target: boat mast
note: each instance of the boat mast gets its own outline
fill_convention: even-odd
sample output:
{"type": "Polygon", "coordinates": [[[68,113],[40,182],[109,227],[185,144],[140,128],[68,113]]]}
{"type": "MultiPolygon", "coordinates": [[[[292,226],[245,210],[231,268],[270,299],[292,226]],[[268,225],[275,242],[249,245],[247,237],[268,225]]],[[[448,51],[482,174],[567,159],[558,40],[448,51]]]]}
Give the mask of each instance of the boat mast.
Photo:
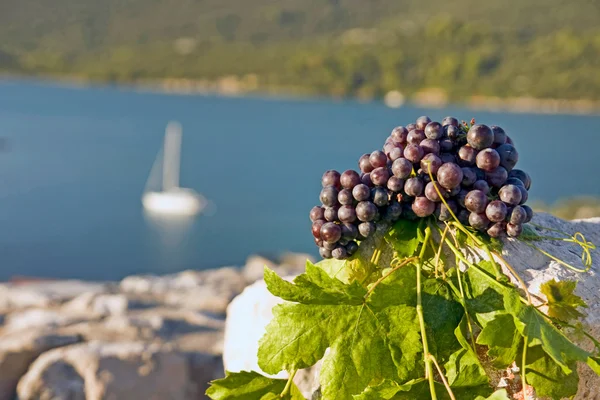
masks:
{"type": "Polygon", "coordinates": [[[182,126],[177,122],[170,122],[167,126],[164,142],[163,163],[163,191],[165,191],[179,187],[180,162],[182,135],[182,126]]]}

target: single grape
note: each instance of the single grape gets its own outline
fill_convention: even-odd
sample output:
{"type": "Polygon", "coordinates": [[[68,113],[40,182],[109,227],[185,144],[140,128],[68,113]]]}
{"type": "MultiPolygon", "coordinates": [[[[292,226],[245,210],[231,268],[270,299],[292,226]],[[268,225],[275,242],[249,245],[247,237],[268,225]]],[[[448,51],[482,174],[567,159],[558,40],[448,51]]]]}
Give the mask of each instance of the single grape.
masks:
{"type": "Polygon", "coordinates": [[[509,223],[506,228],[507,232],[507,234],[511,237],[517,237],[521,235],[523,231],[523,225],[521,224],[518,225],[509,223]]]}
{"type": "Polygon", "coordinates": [[[317,246],[318,247],[322,247],[324,242],[323,241],[322,239],[314,238],[313,238],[315,243],[317,246]]]}
{"type": "Polygon", "coordinates": [[[456,141],[462,133],[459,127],[454,125],[448,125],[444,127],[445,135],[446,136],[450,139],[454,141],[456,141]]]}
{"type": "Polygon", "coordinates": [[[365,173],[361,175],[361,183],[366,185],[369,187],[373,187],[374,185],[374,184],[371,177],[371,173],[365,173]]]}
{"type": "Polygon", "coordinates": [[[502,201],[510,205],[519,205],[522,199],[522,195],[520,190],[518,186],[512,185],[507,185],[502,187],[499,191],[499,196],[502,201]]]}
{"type": "Polygon", "coordinates": [[[372,201],[375,205],[379,207],[383,207],[387,205],[388,203],[388,192],[386,189],[379,187],[372,189],[371,194],[372,201]]]}
{"type": "Polygon", "coordinates": [[[472,190],[466,195],[464,203],[465,203],[465,208],[467,208],[470,212],[478,214],[484,213],[488,204],[488,199],[485,193],[481,191],[477,190],[472,190]]]}
{"type": "Polygon", "coordinates": [[[322,247],[319,250],[320,256],[325,259],[329,259],[332,258],[332,253],[331,251],[326,249],[322,247]]]}
{"type": "Polygon", "coordinates": [[[359,247],[357,243],[353,241],[350,241],[346,246],[346,248],[348,256],[351,256],[356,253],[359,249],[359,247]]]}
{"type": "Polygon", "coordinates": [[[451,125],[452,126],[458,127],[459,123],[459,122],[455,117],[447,116],[442,120],[442,124],[441,124],[443,127],[451,125]]]}
{"type": "Polygon", "coordinates": [[[334,242],[330,243],[325,241],[324,243],[323,241],[323,247],[327,250],[331,251],[335,249],[338,245],[338,242],[334,242]]]}
{"type": "Polygon", "coordinates": [[[457,217],[460,223],[467,226],[470,226],[469,219],[471,213],[468,211],[464,209],[461,209],[458,214],[457,217]]]}
{"type": "Polygon", "coordinates": [[[494,170],[486,173],[486,181],[490,186],[498,188],[502,187],[508,178],[508,173],[506,169],[500,166],[494,170]]]}
{"type": "Polygon", "coordinates": [[[477,180],[477,176],[474,170],[470,168],[464,167],[462,169],[461,167],[463,174],[463,179],[461,183],[463,187],[469,187],[473,185],[477,180]]]}
{"type": "Polygon", "coordinates": [[[320,219],[324,219],[324,208],[319,206],[316,206],[312,208],[310,212],[310,218],[311,222],[315,222],[315,221],[320,219]]]}
{"type": "Polygon", "coordinates": [[[461,207],[466,208],[466,204],[465,203],[467,194],[469,193],[469,190],[464,189],[460,188],[462,189],[454,196],[456,200],[461,207]]]}
{"type": "Polygon", "coordinates": [[[475,165],[478,151],[471,146],[465,145],[460,148],[458,152],[458,164],[462,166],[469,167],[475,165]]]}
{"type": "Polygon", "coordinates": [[[469,223],[472,228],[479,230],[486,230],[490,224],[490,222],[485,213],[480,213],[480,214],[471,212],[469,216],[469,223]]]}
{"type": "Polygon", "coordinates": [[[325,189],[325,187],[332,186],[338,189],[341,189],[340,178],[341,177],[339,172],[334,170],[328,170],[323,174],[322,179],[322,185],[325,189]]]}
{"type": "Polygon", "coordinates": [[[443,135],[443,130],[442,125],[438,122],[431,122],[425,127],[424,131],[425,135],[428,139],[437,140],[441,139],[443,135]]]}
{"type": "Polygon", "coordinates": [[[386,142],[383,147],[383,151],[388,158],[390,153],[393,149],[397,148],[397,145],[393,143],[389,142],[386,142]]]}
{"type": "Polygon", "coordinates": [[[467,134],[467,140],[470,146],[478,150],[483,150],[483,149],[491,147],[494,141],[494,135],[492,131],[488,126],[481,124],[477,124],[472,126],[469,130],[467,134]]]}
{"type": "Polygon", "coordinates": [[[417,129],[417,125],[413,123],[406,125],[407,132],[409,132],[415,129],[417,129]]]}
{"type": "Polygon", "coordinates": [[[323,205],[327,207],[332,207],[338,204],[337,199],[338,195],[338,191],[335,187],[331,186],[326,186],[328,187],[323,188],[320,194],[320,199],[323,205]]]}
{"type": "Polygon", "coordinates": [[[482,170],[479,168],[476,167],[472,169],[475,171],[475,172],[477,176],[477,180],[485,180],[486,178],[486,172],[482,170]]]}
{"type": "Polygon", "coordinates": [[[331,207],[326,207],[324,215],[326,220],[330,222],[334,222],[338,221],[338,212],[339,208],[338,206],[335,206],[331,207]]]}
{"type": "Polygon", "coordinates": [[[375,168],[371,165],[370,160],[370,154],[365,154],[360,157],[359,162],[360,163],[358,163],[360,171],[364,173],[369,173],[375,168]]]}
{"type": "Polygon", "coordinates": [[[514,146],[514,142],[507,134],[506,143],[509,144],[510,144],[514,146]]]}
{"type": "Polygon", "coordinates": [[[521,193],[522,197],[521,202],[518,204],[522,204],[521,205],[526,203],[528,199],[528,191],[522,186],[517,186],[519,189],[521,193]]]}
{"type": "Polygon", "coordinates": [[[490,188],[488,184],[485,180],[477,180],[473,185],[472,189],[481,191],[486,195],[490,193],[490,188]]]}
{"type": "Polygon", "coordinates": [[[446,200],[447,205],[441,202],[436,204],[436,209],[434,214],[439,221],[449,221],[453,219],[452,212],[451,214],[450,209],[456,216],[457,210],[458,212],[458,207],[457,203],[453,200],[446,200]]]}
{"type": "Polygon", "coordinates": [[[376,227],[374,223],[372,222],[364,222],[358,225],[358,229],[360,236],[365,239],[372,235],[376,231],[376,227]]]}
{"type": "Polygon", "coordinates": [[[338,210],[337,215],[340,221],[344,223],[352,223],[357,220],[356,219],[356,212],[353,206],[345,205],[338,210]]]}
{"type": "Polygon", "coordinates": [[[519,179],[514,177],[510,177],[510,173],[508,178],[505,184],[509,184],[522,187],[525,188],[525,186],[523,182],[519,179]]]}
{"type": "Polygon", "coordinates": [[[421,169],[423,170],[424,174],[429,175],[429,171],[434,175],[436,175],[438,171],[442,164],[442,160],[435,154],[430,153],[425,155],[422,159],[420,163],[421,169]]]}
{"type": "Polygon", "coordinates": [[[392,165],[392,171],[393,175],[401,179],[405,179],[409,177],[413,171],[413,166],[411,162],[403,158],[401,158],[394,161],[392,165]]]}
{"type": "Polygon", "coordinates": [[[427,125],[432,121],[428,116],[420,116],[416,121],[416,127],[421,130],[424,130],[427,125]]]}
{"type": "Polygon", "coordinates": [[[495,222],[501,222],[505,220],[508,212],[507,207],[503,202],[498,200],[494,200],[488,204],[485,210],[486,215],[490,221],[495,222]]]}
{"type": "Polygon", "coordinates": [[[347,252],[345,247],[339,246],[332,251],[332,257],[338,260],[342,260],[348,257],[347,252]]]}
{"type": "Polygon", "coordinates": [[[443,139],[439,141],[440,151],[441,152],[448,152],[452,151],[454,147],[454,143],[449,139],[443,139]]]}
{"type": "Polygon", "coordinates": [[[380,167],[385,167],[387,164],[387,157],[385,153],[379,150],[378,150],[371,152],[369,159],[371,165],[376,169],[380,167]]]}
{"type": "Polygon", "coordinates": [[[387,152],[388,157],[392,162],[403,157],[403,148],[401,147],[394,147],[388,154],[387,152]]]}
{"type": "Polygon", "coordinates": [[[423,218],[433,214],[435,210],[435,203],[423,196],[418,196],[420,197],[416,197],[412,205],[412,209],[415,214],[419,217],[423,218]]]}
{"type": "Polygon", "coordinates": [[[352,191],[348,189],[342,189],[338,194],[338,202],[343,205],[352,205],[354,202],[352,191]]]}
{"type": "Polygon", "coordinates": [[[458,195],[463,189],[460,185],[456,187],[447,191],[450,197],[454,197],[458,195]]]}
{"type": "Polygon", "coordinates": [[[411,131],[410,131],[407,137],[407,140],[408,144],[418,145],[426,138],[423,130],[416,129],[411,131]]]}
{"type": "Polygon", "coordinates": [[[321,228],[321,238],[326,242],[330,243],[334,243],[338,241],[341,237],[341,230],[340,226],[334,223],[330,222],[326,222],[321,228]]]}
{"type": "Polygon", "coordinates": [[[440,195],[444,198],[448,198],[448,193],[436,182],[430,182],[425,186],[424,193],[426,198],[433,202],[442,202],[442,197],[440,195]]]}
{"type": "Polygon", "coordinates": [[[488,228],[487,232],[490,237],[497,238],[504,236],[506,227],[506,223],[504,222],[497,222],[492,225],[488,228]]]}
{"type": "Polygon", "coordinates": [[[389,171],[387,167],[379,167],[375,169],[370,173],[370,177],[372,181],[375,186],[386,186],[388,180],[390,176],[389,171]]]}
{"type": "Polygon", "coordinates": [[[490,127],[494,135],[494,140],[493,144],[498,146],[501,145],[505,144],[507,139],[507,136],[505,132],[501,127],[494,125],[490,127]]]}
{"type": "Polygon", "coordinates": [[[346,240],[342,237],[338,242],[338,246],[343,246],[345,247],[349,242],[350,241],[346,240]]]}
{"type": "Polygon", "coordinates": [[[476,161],[477,167],[485,171],[492,171],[496,169],[500,164],[501,160],[500,156],[496,150],[490,148],[482,150],[478,153],[476,157],[476,161]]]}
{"type": "Polygon", "coordinates": [[[312,232],[313,236],[317,239],[321,239],[321,230],[322,226],[327,222],[323,219],[321,219],[313,222],[312,227],[312,232]]]}
{"type": "Polygon", "coordinates": [[[422,148],[418,145],[413,144],[409,144],[404,150],[404,157],[408,160],[413,163],[418,163],[423,158],[424,154],[424,152],[422,148]]]}
{"type": "Polygon", "coordinates": [[[514,225],[520,225],[525,223],[527,219],[527,214],[526,210],[522,207],[521,206],[517,206],[511,211],[510,216],[509,222],[514,225]]]}
{"type": "Polygon", "coordinates": [[[347,170],[341,174],[340,180],[341,186],[345,189],[352,189],[357,185],[361,183],[360,175],[355,171],[351,170],[347,170]]]}
{"type": "Polygon", "coordinates": [[[424,183],[422,179],[415,177],[411,178],[410,178],[405,182],[404,189],[405,193],[411,196],[415,197],[419,196],[423,193],[424,187],[424,183]]]}
{"type": "Polygon", "coordinates": [[[511,171],[516,165],[519,159],[519,155],[515,147],[509,144],[503,144],[496,149],[499,155],[500,159],[500,165],[506,169],[507,171],[511,171]]]}
{"type": "Polygon", "coordinates": [[[526,211],[527,217],[525,223],[527,223],[531,221],[533,217],[534,213],[530,206],[525,205],[521,205],[522,208],[526,211]]]}
{"type": "Polygon", "coordinates": [[[439,169],[437,173],[437,177],[438,181],[444,188],[448,189],[452,189],[460,185],[463,179],[463,173],[460,167],[456,164],[451,163],[447,163],[442,165],[439,169]]]}
{"type": "Polygon", "coordinates": [[[387,188],[392,191],[395,192],[401,192],[404,186],[405,182],[404,180],[395,176],[391,176],[393,177],[390,177],[387,183],[387,188]]]}
{"type": "Polygon", "coordinates": [[[427,154],[431,153],[437,155],[440,153],[440,145],[438,141],[433,139],[424,139],[420,144],[420,145],[423,150],[425,154],[427,154]]]}
{"type": "Polygon", "coordinates": [[[457,163],[457,160],[455,156],[451,154],[447,153],[441,153],[440,155],[440,159],[442,162],[443,163],[457,163]]]}
{"type": "Polygon", "coordinates": [[[365,201],[369,199],[371,194],[370,189],[367,185],[363,184],[358,184],[360,185],[355,186],[353,190],[352,189],[352,194],[355,200],[360,202],[361,201],[365,201]]]}
{"type": "Polygon", "coordinates": [[[527,190],[530,190],[531,184],[532,183],[531,178],[527,173],[519,169],[512,169],[514,170],[510,171],[509,177],[512,178],[517,178],[521,180],[527,190]]]}
{"type": "Polygon", "coordinates": [[[377,207],[372,202],[366,201],[360,201],[356,207],[356,211],[357,217],[360,221],[364,222],[368,222],[374,220],[378,213],[377,207]]]}
{"type": "Polygon", "coordinates": [[[358,235],[358,230],[356,226],[354,224],[350,223],[345,223],[341,225],[340,225],[342,233],[342,239],[348,240],[348,241],[356,239],[358,235]]]}
{"type": "Polygon", "coordinates": [[[399,127],[394,128],[390,136],[395,143],[404,145],[407,141],[408,132],[409,132],[406,127],[401,126],[397,126],[399,127]]]}
{"type": "Polygon", "coordinates": [[[385,219],[391,222],[393,222],[400,218],[402,214],[403,209],[402,204],[395,202],[390,204],[387,208],[385,212],[385,219]]]}

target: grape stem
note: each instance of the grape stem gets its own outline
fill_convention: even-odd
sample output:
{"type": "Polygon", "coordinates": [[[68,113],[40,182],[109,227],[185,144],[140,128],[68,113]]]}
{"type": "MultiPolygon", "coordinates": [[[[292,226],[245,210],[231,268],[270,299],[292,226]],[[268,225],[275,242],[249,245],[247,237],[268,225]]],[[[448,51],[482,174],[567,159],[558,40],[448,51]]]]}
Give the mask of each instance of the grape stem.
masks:
{"type": "Polygon", "coordinates": [[[378,285],[395,272],[399,269],[405,266],[411,262],[418,260],[418,257],[412,257],[410,258],[404,259],[401,263],[396,266],[391,270],[376,281],[367,292],[364,297],[365,301],[378,285]]]}
{"type": "Polygon", "coordinates": [[[286,385],[280,395],[280,398],[284,398],[289,392],[291,388],[293,381],[294,378],[297,372],[297,369],[295,369],[290,372],[290,375],[286,384],[286,385]]]}
{"type": "Polygon", "coordinates": [[[425,236],[419,257],[416,270],[416,276],[417,302],[416,309],[419,320],[424,356],[426,370],[425,371],[426,378],[429,380],[430,392],[432,400],[437,400],[435,389],[435,384],[432,367],[432,362],[429,351],[424,318],[422,302],[421,271],[425,251],[431,235],[431,229],[428,225],[425,230],[425,236]]]}
{"type": "Polygon", "coordinates": [[[527,393],[526,372],[526,361],[527,351],[528,341],[528,337],[526,334],[524,337],[524,345],[522,355],[522,367],[521,371],[522,381],[523,388],[522,386],[523,400],[527,400],[527,393]]]}
{"type": "MultiPolygon", "coordinates": [[[[446,227],[441,235],[441,237],[438,250],[436,254],[435,263],[435,277],[437,278],[438,276],[438,272],[439,264],[443,246],[443,243],[445,239],[449,229],[449,225],[447,224],[446,223],[446,227]]],[[[446,280],[446,277],[445,270],[442,265],[441,270],[441,272],[443,280],[446,280]]]]}
{"type": "Polygon", "coordinates": [[[435,366],[447,391],[451,399],[452,400],[456,400],[451,388],[446,379],[443,372],[434,356],[430,354],[429,357],[435,366]]]}

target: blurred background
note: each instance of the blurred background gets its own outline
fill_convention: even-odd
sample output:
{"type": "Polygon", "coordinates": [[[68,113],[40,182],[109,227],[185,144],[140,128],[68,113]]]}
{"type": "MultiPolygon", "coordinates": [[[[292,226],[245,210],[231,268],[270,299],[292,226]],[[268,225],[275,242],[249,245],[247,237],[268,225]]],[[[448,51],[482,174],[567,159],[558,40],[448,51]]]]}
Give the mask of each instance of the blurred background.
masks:
{"type": "Polygon", "coordinates": [[[242,264],[250,253],[277,254],[286,250],[316,254],[307,213],[318,201],[321,173],[327,169],[354,169],[359,155],[380,148],[393,126],[409,124],[422,114],[438,120],[447,115],[503,126],[520,150],[520,166],[534,177],[530,200],[537,209],[550,210],[565,218],[600,216],[597,150],[600,146],[600,0],[507,0],[500,2],[457,0],[449,4],[438,0],[285,0],[101,0],[0,0],[0,281],[19,276],[58,278],[117,279],[139,272],[161,273],[242,264]],[[198,216],[163,218],[143,209],[142,200],[167,153],[180,172],[178,182],[203,208],[198,216]],[[174,150],[162,150],[168,121],[179,121],[183,130],[181,147],[175,139],[174,150]]]}

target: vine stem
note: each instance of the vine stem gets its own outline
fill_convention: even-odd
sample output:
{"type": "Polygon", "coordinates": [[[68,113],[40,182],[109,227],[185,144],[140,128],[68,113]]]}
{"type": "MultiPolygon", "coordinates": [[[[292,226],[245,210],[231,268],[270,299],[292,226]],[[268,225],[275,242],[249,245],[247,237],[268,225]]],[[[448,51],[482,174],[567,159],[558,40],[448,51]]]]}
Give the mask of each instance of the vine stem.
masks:
{"type": "Polygon", "coordinates": [[[432,363],[429,352],[422,303],[421,272],[422,262],[429,239],[431,235],[431,229],[428,225],[425,230],[425,236],[419,257],[419,261],[417,264],[416,272],[417,288],[417,302],[416,309],[419,320],[424,356],[426,371],[425,370],[426,377],[429,381],[431,400],[437,400],[435,389],[435,383],[433,374],[432,363]]]}
{"type": "Polygon", "coordinates": [[[396,266],[391,270],[376,281],[367,292],[364,298],[367,299],[377,286],[383,281],[399,269],[405,266],[411,262],[414,261],[418,260],[418,257],[412,257],[406,259],[396,266]]]}
{"type": "Polygon", "coordinates": [[[526,371],[526,361],[527,351],[528,341],[528,337],[526,334],[524,337],[524,346],[522,354],[522,367],[521,371],[522,381],[523,388],[522,386],[523,400],[527,400],[528,396],[527,395],[526,371]]]}
{"type": "Polygon", "coordinates": [[[280,398],[284,398],[289,392],[291,388],[293,381],[294,378],[297,372],[297,369],[295,369],[290,372],[290,375],[286,384],[286,385],[280,395],[280,398]]]}
{"type": "Polygon", "coordinates": [[[437,361],[433,355],[429,355],[429,357],[432,361],[436,368],[449,395],[451,399],[452,400],[456,400],[451,388],[446,379],[437,361]]]}
{"type": "MultiPolygon", "coordinates": [[[[438,250],[436,254],[435,263],[435,273],[436,279],[438,276],[438,268],[442,251],[443,247],[443,243],[449,230],[449,226],[450,225],[446,224],[446,227],[443,232],[442,232],[438,250]]],[[[442,265],[441,271],[443,280],[446,280],[446,277],[445,270],[442,265]]]]}

